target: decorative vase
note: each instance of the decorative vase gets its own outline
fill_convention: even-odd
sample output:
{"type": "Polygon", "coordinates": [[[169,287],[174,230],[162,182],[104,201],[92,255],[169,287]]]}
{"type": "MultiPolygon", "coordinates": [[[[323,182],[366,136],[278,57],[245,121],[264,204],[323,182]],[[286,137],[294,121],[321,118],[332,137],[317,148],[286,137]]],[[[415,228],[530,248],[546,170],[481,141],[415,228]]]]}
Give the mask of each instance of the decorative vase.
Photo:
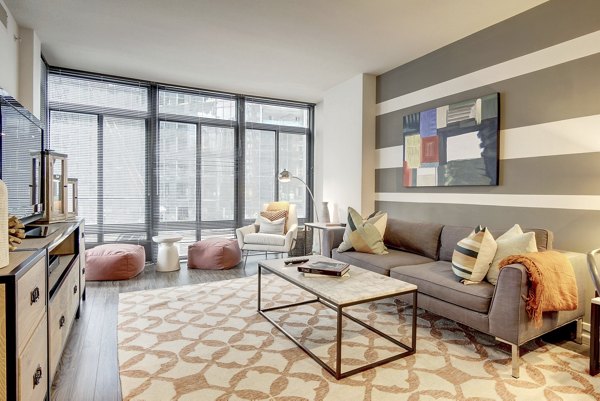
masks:
{"type": "Polygon", "coordinates": [[[323,201],[322,203],[321,218],[321,222],[325,223],[329,223],[330,221],[330,216],[329,212],[328,203],[327,201],[323,201]]]}
{"type": "Polygon", "coordinates": [[[0,268],[8,266],[9,262],[9,253],[8,230],[8,198],[6,185],[0,180],[0,248],[0,268]]]}

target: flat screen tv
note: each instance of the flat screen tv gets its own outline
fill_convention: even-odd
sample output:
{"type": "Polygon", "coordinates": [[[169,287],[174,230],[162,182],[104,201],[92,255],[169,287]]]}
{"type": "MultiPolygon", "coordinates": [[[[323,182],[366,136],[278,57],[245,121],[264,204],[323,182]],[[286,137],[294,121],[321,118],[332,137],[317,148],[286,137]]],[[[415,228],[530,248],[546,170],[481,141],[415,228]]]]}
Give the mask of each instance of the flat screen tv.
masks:
{"type": "Polygon", "coordinates": [[[25,224],[29,224],[42,217],[43,213],[42,195],[43,191],[43,165],[40,159],[39,155],[43,149],[43,143],[44,131],[40,121],[6,92],[0,89],[0,177],[7,186],[8,194],[8,209],[9,215],[15,215],[25,224]]]}

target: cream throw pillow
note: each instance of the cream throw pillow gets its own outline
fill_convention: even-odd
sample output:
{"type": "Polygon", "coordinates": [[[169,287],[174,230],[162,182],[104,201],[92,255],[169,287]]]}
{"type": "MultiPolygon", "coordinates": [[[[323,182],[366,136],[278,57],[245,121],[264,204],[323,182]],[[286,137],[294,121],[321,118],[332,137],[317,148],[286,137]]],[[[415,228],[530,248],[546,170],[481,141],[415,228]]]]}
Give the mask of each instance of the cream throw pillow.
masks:
{"type": "Polygon", "coordinates": [[[462,281],[465,284],[473,284],[481,282],[484,279],[496,252],[496,243],[492,235],[486,227],[477,226],[468,237],[458,242],[453,253],[452,260],[452,269],[455,275],[464,279],[462,281]]]}
{"type": "Polygon", "coordinates": [[[270,234],[283,235],[285,227],[285,217],[272,221],[265,217],[259,215],[260,224],[259,233],[264,234],[270,234]]]}
{"type": "Polygon", "coordinates": [[[383,242],[383,237],[387,223],[387,213],[379,211],[371,214],[365,221],[355,209],[348,207],[348,222],[344,234],[342,244],[339,245],[338,252],[344,252],[353,249],[359,252],[378,254],[388,254],[387,249],[383,242]]]}
{"type": "Polygon", "coordinates": [[[515,224],[512,228],[505,233],[496,240],[497,246],[496,254],[493,259],[492,264],[486,275],[486,280],[492,284],[496,285],[499,273],[499,263],[505,258],[509,256],[538,251],[534,232],[524,233],[518,224],[515,224]]]}

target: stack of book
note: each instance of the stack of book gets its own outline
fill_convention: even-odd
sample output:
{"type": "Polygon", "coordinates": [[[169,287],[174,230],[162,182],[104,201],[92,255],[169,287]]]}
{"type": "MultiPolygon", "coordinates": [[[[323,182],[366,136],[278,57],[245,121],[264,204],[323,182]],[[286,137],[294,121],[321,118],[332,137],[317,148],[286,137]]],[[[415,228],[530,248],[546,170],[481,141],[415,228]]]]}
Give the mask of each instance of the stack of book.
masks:
{"type": "Polygon", "coordinates": [[[330,261],[324,261],[320,260],[318,261],[310,261],[298,266],[298,271],[303,272],[306,277],[341,277],[347,275],[349,270],[349,265],[345,263],[330,261]]]}

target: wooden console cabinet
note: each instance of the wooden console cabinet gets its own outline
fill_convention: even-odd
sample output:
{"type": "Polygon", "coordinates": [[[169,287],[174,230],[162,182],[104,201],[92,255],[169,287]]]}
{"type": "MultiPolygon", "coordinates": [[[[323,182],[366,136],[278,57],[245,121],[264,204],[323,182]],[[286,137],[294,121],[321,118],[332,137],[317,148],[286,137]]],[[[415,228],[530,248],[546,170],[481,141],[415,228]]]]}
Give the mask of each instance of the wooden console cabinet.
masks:
{"type": "Polygon", "coordinates": [[[48,227],[57,230],[45,238],[25,239],[18,250],[10,253],[10,265],[0,270],[0,401],[40,401],[50,398],[50,388],[72,325],[79,314],[80,302],[84,299],[85,283],[85,261],[84,226],[83,219],[53,224],[48,227]]]}

